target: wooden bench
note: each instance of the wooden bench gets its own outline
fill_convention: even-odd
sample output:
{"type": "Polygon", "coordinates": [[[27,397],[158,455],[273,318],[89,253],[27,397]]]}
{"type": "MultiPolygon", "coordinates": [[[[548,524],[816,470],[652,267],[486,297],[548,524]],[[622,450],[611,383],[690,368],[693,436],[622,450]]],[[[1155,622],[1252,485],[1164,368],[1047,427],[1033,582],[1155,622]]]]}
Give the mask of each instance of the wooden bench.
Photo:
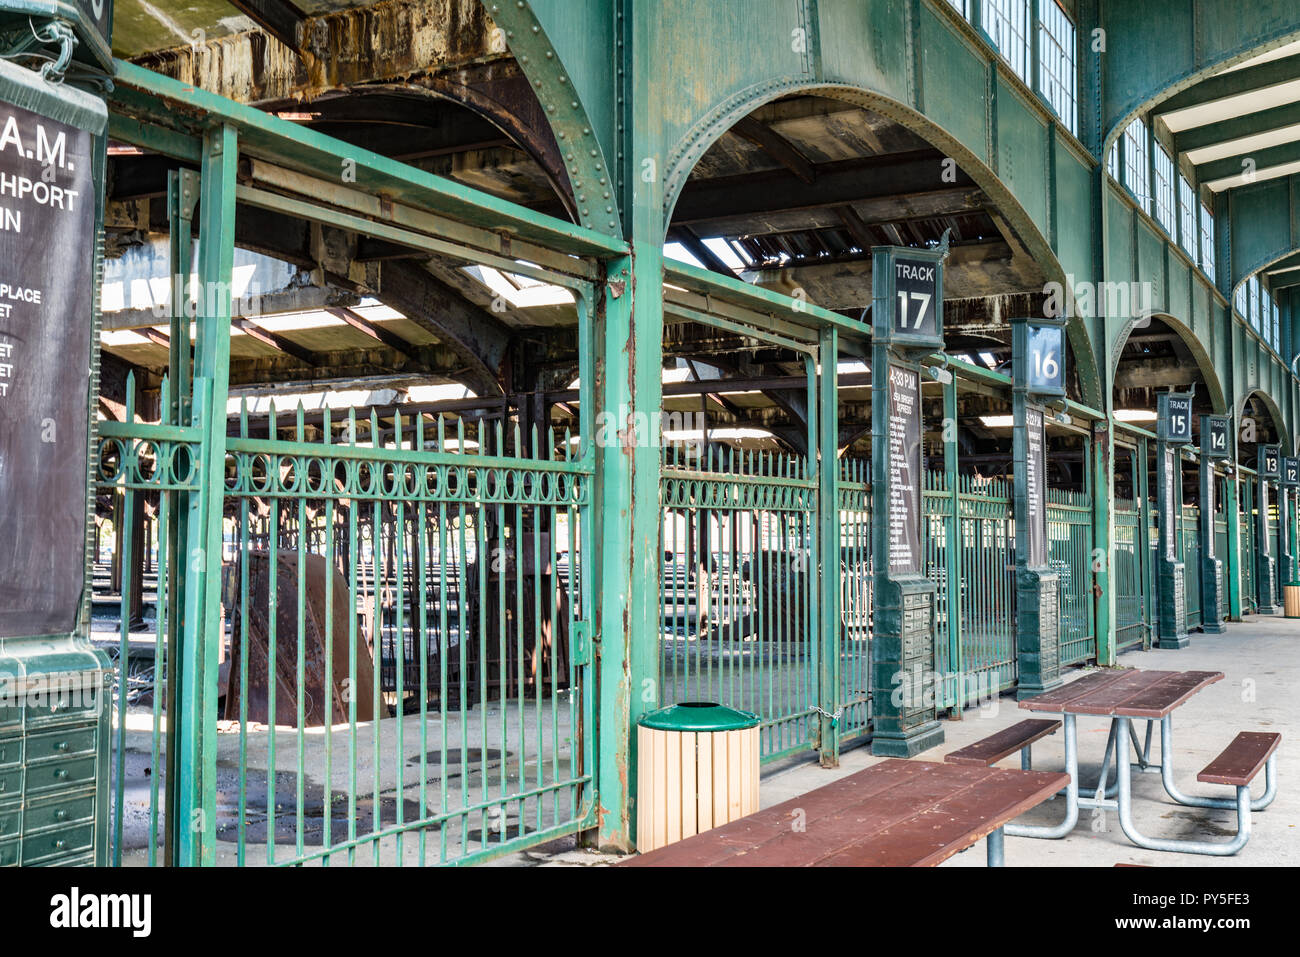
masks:
{"type": "MultiPolygon", "coordinates": [[[[949,763],[964,765],[988,767],[1018,751],[1023,751],[1039,740],[1056,732],[1062,725],[1061,720],[1043,719],[1026,719],[979,741],[946,755],[944,760],[949,763]]],[[[1024,766],[1028,767],[1028,757],[1026,753],[1024,766]]]]}
{"type": "Polygon", "coordinates": [[[1241,787],[1248,786],[1257,775],[1280,744],[1281,733],[1240,732],[1229,746],[1197,775],[1198,782],[1241,787]]]}
{"type": "Polygon", "coordinates": [[[891,758],[792,799],[686,839],[625,860],[618,866],[934,866],[986,837],[990,866],[1003,864],[1003,824],[1051,797],[1070,780],[1066,774],[956,765],[891,758]]]}

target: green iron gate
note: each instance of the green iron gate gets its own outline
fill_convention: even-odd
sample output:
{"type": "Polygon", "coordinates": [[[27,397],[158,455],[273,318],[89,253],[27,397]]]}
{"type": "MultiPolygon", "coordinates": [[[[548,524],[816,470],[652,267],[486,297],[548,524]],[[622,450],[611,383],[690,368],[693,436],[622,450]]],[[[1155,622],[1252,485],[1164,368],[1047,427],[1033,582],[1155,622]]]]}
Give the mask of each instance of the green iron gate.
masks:
{"type": "Polygon", "coordinates": [[[1145,641],[1147,632],[1144,590],[1144,577],[1142,515],[1135,501],[1116,497],[1114,504],[1114,525],[1115,533],[1112,581],[1116,591],[1116,635],[1117,649],[1121,651],[1140,645],[1145,641]]]}
{"type": "Polygon", "coordinates": [[[715,701],[762,715],[761,752],[765,760],[813,747],[819,697],[815,605],[816,576],[809,573],[814,566],[818,485],[805,456],[770,453],[720,453],[712,447],[702,460],[691,460],[680,445],[665,450],[661,479],[664,565],[660,583],[663,608],[659,684],[661,705],[685,701],[715,701]]]}
{"type": "Polygon", "coordinates": [[[1091,492],[1085,490],[1080,492],[1047,488],[1047,513],[1050,562],[1060,578],[1060,662],[1062,666],[1094,660],[1097,655],[1095,628],[1095,605],[1091,587],[1092,573],[1093,526],[1091,492]]]}
{"type": "Polygon", "coordinates": [[[976,686],[991,694],[1013,687],[1018,675],[1015,636],[1015,533],[1010,484],[1002,479],[981,480],[974,475],[958,475],[958,503],[960,523],[958,529],[959,592],[958,601],[961,629],[962,672],[975,678],[976,686]]]}
{"type": "Polygon", "coordinates": [[[871,569],[871,511],[870,460],[846,459],[840,462],[840,480],[837,487],[841,550],[841,596],[840,671],[841,743],[866,734],[870,725],[870,655],[872,578],[871,569]]]}
{"type": "Polygon", "coordinates": [[[1255,474],[1252,470],[1238,468],[1238,487],[1240,498],[1240,509],[1238,517],[1240,532],[1240,570],[1241,608],[1242,614],[1255,614],[1258,610],[1258,595],[1256,585],[1256,565],[1257,547],[1256,530],[1257,514],[1255,502],[1255,474]]]}

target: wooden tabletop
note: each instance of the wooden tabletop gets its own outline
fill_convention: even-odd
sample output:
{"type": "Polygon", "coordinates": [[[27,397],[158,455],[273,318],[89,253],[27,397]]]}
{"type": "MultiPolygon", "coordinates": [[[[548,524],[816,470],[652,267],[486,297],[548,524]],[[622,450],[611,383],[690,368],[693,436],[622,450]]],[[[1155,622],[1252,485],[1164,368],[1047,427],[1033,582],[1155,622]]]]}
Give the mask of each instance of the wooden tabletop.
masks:
{"type": "Polygon", "coordinates": [[[1103,670],[1092,673],[1052,691],[1021,701],[1019,707],[1038,712],[1147,718],[1163,718],[1201,689],[1224,678],[1222,672],[1186,671],[1103,670]]]}
{"type": "Polygon", "coordinates": [[[788,801],[663,848],[625,860],[620,866],[933,866],[967,848],[1028,809],[1048,799],[1069,782],[1066,773],[975,767],[913,760],[889,759],[788,801]]]}

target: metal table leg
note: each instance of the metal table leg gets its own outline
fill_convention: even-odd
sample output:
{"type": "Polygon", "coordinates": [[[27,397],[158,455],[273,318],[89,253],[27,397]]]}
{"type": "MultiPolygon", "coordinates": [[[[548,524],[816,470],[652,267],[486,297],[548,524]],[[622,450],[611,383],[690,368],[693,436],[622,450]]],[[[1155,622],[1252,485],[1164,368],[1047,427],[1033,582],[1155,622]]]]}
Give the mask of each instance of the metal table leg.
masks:
{"type": "MultiPolygon", "coordinates": [[[[1241,850],[1249,840],[1251,803],[1249,786],[1238,787],[1236,798],[1238,832],[1232,840],[1222,843],[1144,837],[1136,828],[1131,817],[1131,768],[1128,758],[1128,739],[1127,734],[1129,719],[1121,716],[1115,719],[1120,724],[1118,760],[1118,809],[1121,828],[1131,842],[1146,849],[1218,856],[1230,856],[1241,850]]],[[[1161,756],[1167,758],[1169,751],[1163,751],[1161,756]]]]}
{"type": "Polygon", "coordinates": [[[1065,763],[1069,781],[1066,788],[1066,814],[1064,820],[1056,826],[1033,825],[1009,823],[1000,829],[1013,836],[1052,839],[1060,839],[1069,834],[1076,827],[1080,805],[1078,790],[1077,730],[1074,714],[1065,713],[1063,717],[1065,737],[1065,763]]]}
{"type": "MultiPolygon", "coordinates": [[[[1166,715],[1161,721],[1161,779],[1166,793],[1175,801],[1186,806],[1222,809],[1231,809],[1236,806],[1236,802],[1230,799],[1185,795],[1177,788],[1173,778],[1172,755],[1172,730],[1171,715],[1166,715]]],[[[1266,786],[1263,796],[1251,802],[1251,810],[1258,811],[1267,808],[1277,795],[1277,782],[1275,768],[1276,754],[1269,756],[1265,766],[1266,786]]]]}
{"type": "Polygon", "coordinates": [[[992,867],[1005,867],[1004,828],[1000,827],[986,836],[987,866],[992,867]]]}

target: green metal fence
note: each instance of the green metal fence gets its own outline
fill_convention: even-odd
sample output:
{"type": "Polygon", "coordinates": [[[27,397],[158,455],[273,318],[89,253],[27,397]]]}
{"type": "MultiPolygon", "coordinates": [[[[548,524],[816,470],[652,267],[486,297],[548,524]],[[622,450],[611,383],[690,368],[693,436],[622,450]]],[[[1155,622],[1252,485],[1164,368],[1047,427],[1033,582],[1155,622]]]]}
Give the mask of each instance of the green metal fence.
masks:
{"type": "Polygon", "coordinates": [[[707,700],[758,713],[761,717],[761,756],[766,760],[813,747],[819,697],[818,646],[815,623],[816,581],[814,554],[818,485],[805,457],[785,454],[710,450],[701,458],[676,445],[665,450],[661,478],[664,564],[660,585],[663,610],[659,680],[659,703],[707,700]]]}
{"type": "MultiPolygon", "coordinates": [[[[204,732],[216,738],[215,822],[217,864],[466,863],[593,824],[591,721],[588,554],[592,452],[579,453],[568,437],[466,427],[397,416],[390,428],[349,415],[307,427],[301,405],[292,416],[240,417],[238,435],[227,440],[224,498],[223,619],[229,671],[220,723],[204,732]]],[[[159,510],[159,613],[153,652],[153,685],[141,708],[119,705],[115,726],[114,855],[116,862],[157,864],[175,822],[168,820],[167,783],[176,780],[170,737],[182,689],[167,671],[166,617],[179,599],[169,587],[169,496],[186,486],[190,457],[183,443],[156,441],[185,430],[129,422],[105,433],[101,451],[101,483],[166,488],[159,510]]]]}
{"type": "Polygon", "coordinates": [[[952,539],[955,507],[952,492],[948,487],[946,472],[928,469],[923,474],[922,490],[923,506],[922,542],[925,574],[936,585],[936,605],[935,672],[946,677],[937,687],[941,707],[965,707],[968,696],[958,692],[965,682],[952,680],[950,676],[961,675],[960,609],[954,617],[948,584],[950,567],[959,557],[949,555],[949,543],[952,539]]]}
{"type": "Polygon", "coordinates": [[[981,480],[973,475],[958,475],[958,502],[960,521],[958,531],[959,583],[960,591],[958,603],[961,629],[962,673],[975,676],[977,686],[993,692],[1013,687],[1018,675],[1015,635],[1015,534],[1010,483],[1000,479],[981,480]]]}
{"type": "Polygon", "coordinates": [[[1091,586],[1092,576],[1091,569],[1093,542],[1092,502],[1090,493],[1048,488],[1047,493],[1047,513],[1049,548],[1049,560],[1059,576],[1060,588],[1060,662],[1063,666],[1093,660],[1098,656],[1095,629],[1095,606],[1091,586]]]}

